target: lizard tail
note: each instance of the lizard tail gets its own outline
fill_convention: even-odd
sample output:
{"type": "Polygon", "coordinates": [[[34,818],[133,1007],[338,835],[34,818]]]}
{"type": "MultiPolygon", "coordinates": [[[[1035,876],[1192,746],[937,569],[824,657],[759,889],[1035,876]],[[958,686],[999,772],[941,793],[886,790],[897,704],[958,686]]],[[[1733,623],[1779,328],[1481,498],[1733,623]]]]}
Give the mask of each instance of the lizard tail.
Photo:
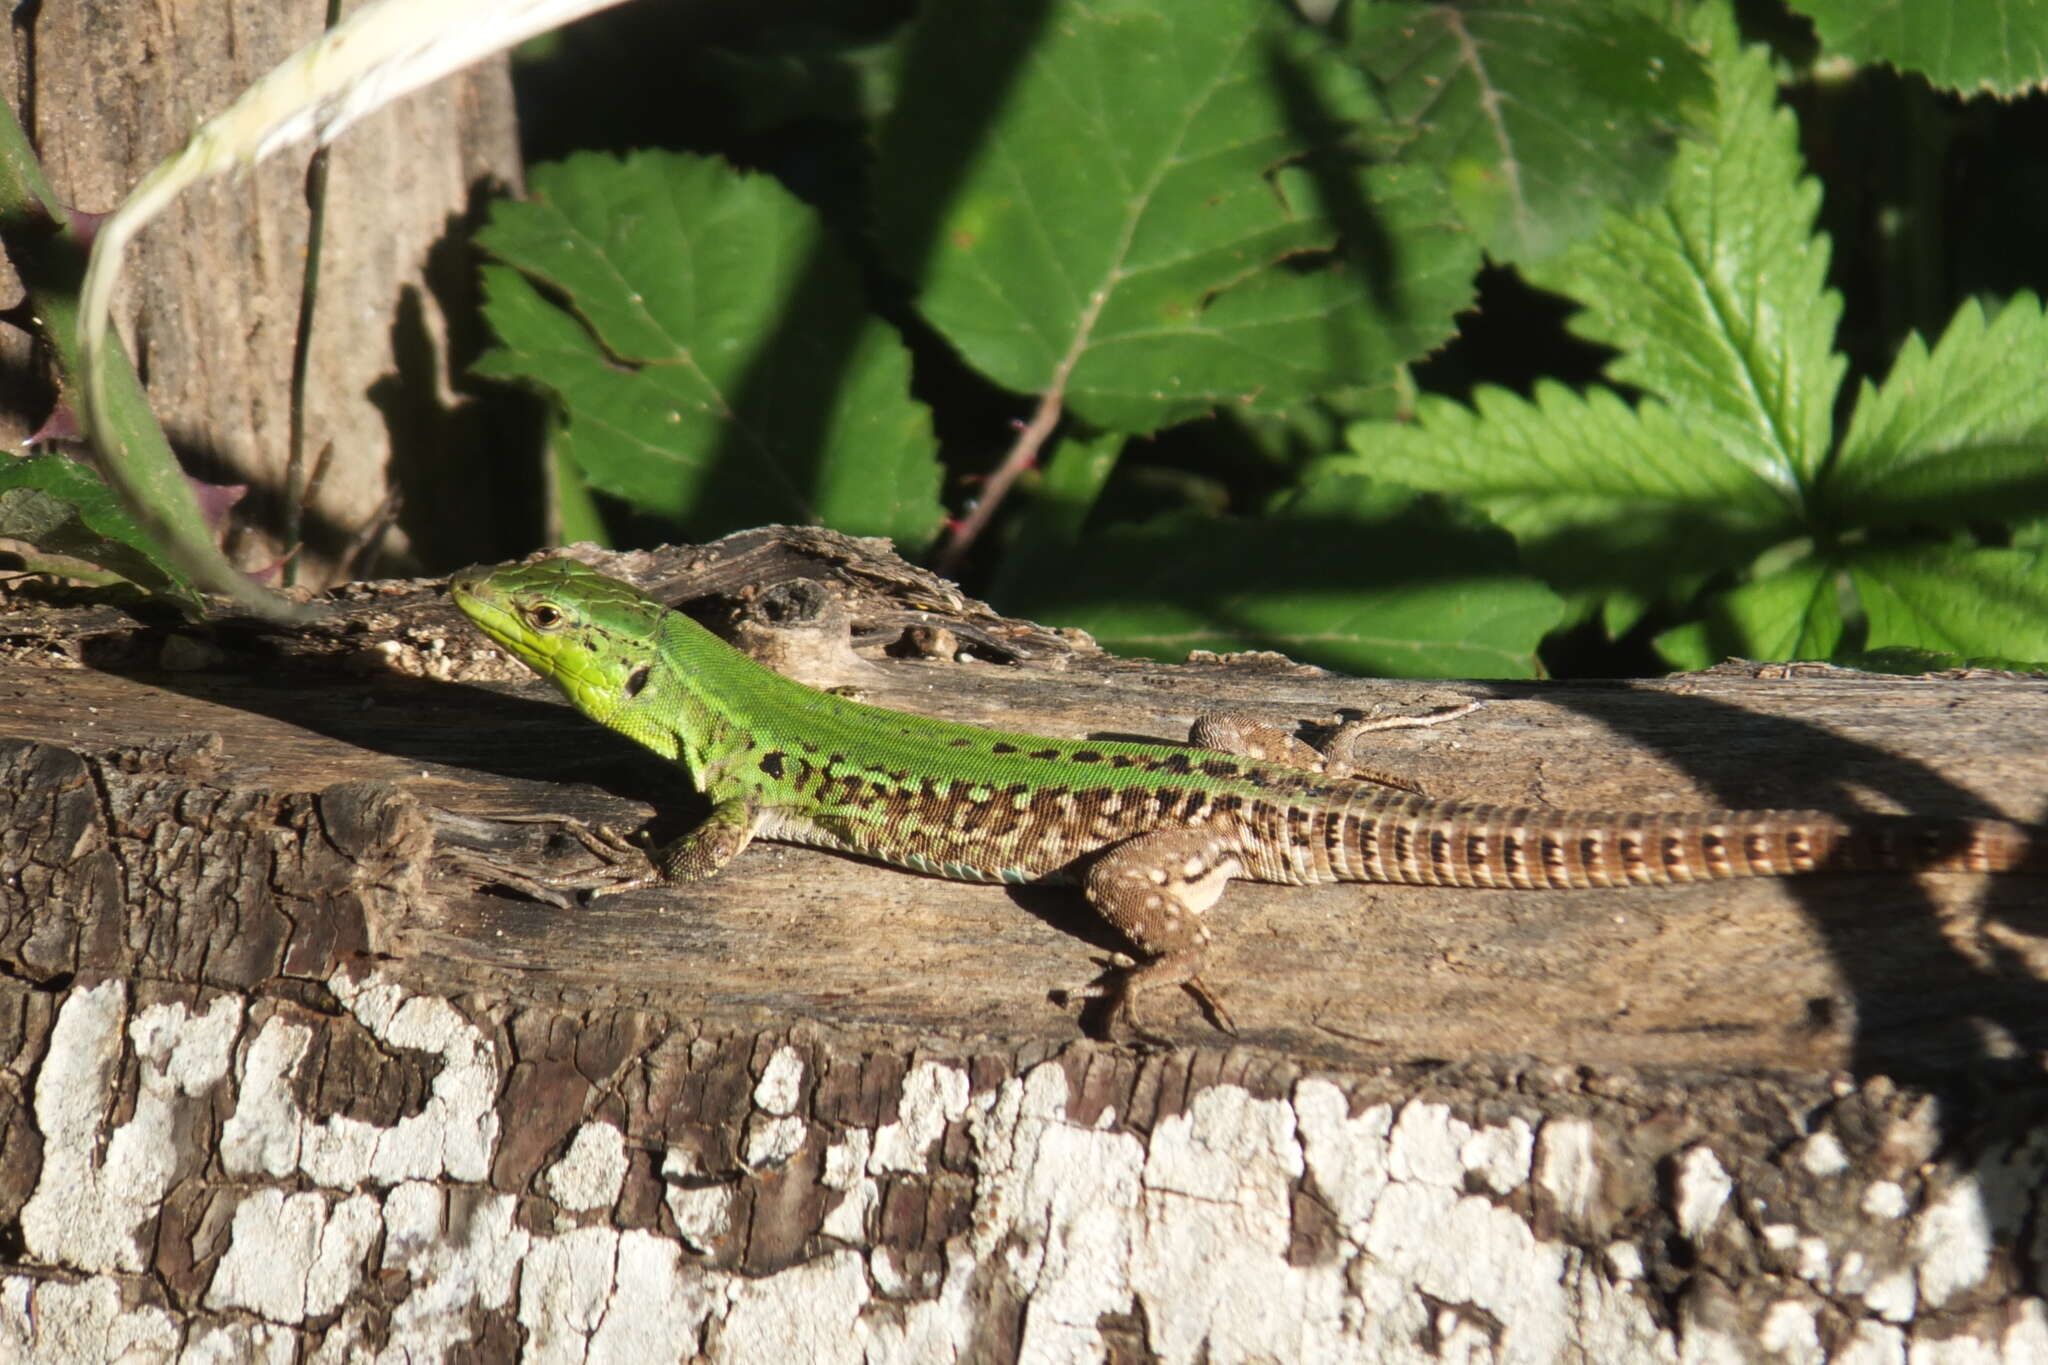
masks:
{"type": "Polygon", "coordinates": [[[1616,887],[1832,872],[2048,873],[2048,831],[1990,819],[1871,816],[1851,819],[1815,811],[1716,811],[1658,814],[1620,814],[1417,802],[1411,813],[1392,803],[1373,813],[1347,813],[1331,846],[1332,871],[1339,880],[1475,887],[1554,888],[1616,887]]]}

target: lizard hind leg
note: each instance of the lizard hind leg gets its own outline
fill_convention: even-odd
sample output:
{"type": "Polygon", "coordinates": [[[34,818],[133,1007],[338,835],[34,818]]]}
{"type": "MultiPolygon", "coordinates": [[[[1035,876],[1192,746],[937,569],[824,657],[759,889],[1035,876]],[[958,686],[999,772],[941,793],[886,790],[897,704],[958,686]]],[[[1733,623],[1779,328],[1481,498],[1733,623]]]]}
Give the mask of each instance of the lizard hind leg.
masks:
{"type": "Polygon", "coordinates": [[[1199,978],[1210,937],[1203,916],[1243,868],[1234,841],[1215,832],[1201,829],[1169,829],[1138,835],[1108,848],[1088,867],[1083,890],[1090,905],[1131,943],[1141,956],[1137,964],[1123,970],[1108,988],[1087,992],[1111,998],[1112,1021],[1125,1020],[1140,1037],[1148,1037],[1135,1016],[1135,997],[1146,992],[1180,985],[1206,1007],[1222,1030],[1235,1033],[1235,1025],[1219,1000],[1199,978]]]}
{"type": "MultiPolygon", "coordinates": [[[[1419,796],[1426,794],[1420,785],[1405,777],[1359,764],[1344,756],[1358,735],[1366,730],[1437,724],[1437,719],[1398,718],[1388,721],[1354,721],[1340,728],[1322,749],[1315,748],[1282,727],[1244,712],[1213,712],[1200,715],[1190,729],[1190,742],[1204,748],[1309,772],[1360,781],[1419,796]]],[[[1465,714],[1475,706],[1459,710],[1456,715],[1465,714]]]]}

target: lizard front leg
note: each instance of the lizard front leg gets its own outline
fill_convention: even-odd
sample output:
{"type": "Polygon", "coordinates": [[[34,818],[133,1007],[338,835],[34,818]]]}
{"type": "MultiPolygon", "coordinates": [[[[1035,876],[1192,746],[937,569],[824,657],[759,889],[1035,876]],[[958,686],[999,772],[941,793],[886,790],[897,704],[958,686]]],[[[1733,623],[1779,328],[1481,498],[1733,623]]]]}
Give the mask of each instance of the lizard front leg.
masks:
{"type": "Polygon", "coordinates": [[[670,883],[694,882],[712,877],[748,846],[761,826],[761,810],[742,797],[730,797],[717,801],[704,821],[654,852],[651,858],[660,881],[670,883]]]}
{"type": "Polygon", "coordinates": [[[1220,897],[1230,878],[1243,871],[1234,843],[1216,833],[1198,829],[1168,829],[1134,836],[1105,850],[1089,867],[1083,884],[1087,901],[1139,951],[1143,960],[1121,971],[1108,987],[1083,993],[1109,997],[1112,1021],[1124,1019],[1140,1037],[1150,1038],[1136,1017],[1135,997],[1141,993],[1179,985],[1204,1005],[1224,1032],[1236,1032],[1227,1010],[1198,975],[1211,937],[1201,917],[1220,897]]]}
{"type": "MultiPolygon", "coordinates": [[[[573,830],[589,850],[613,864],[623,857],[641,853],[652,863],[651,870],[601,885],[586,887],[581,893],[589,900],[658,885],[699,881],[715,875],[749,845],[761,825],[761,810],[743,798],[733,796],[716,802],[703,822],[650,853],[609,826],[573,830]]],[[[545,879],[567,885],[567,879],[545,879]]]]}

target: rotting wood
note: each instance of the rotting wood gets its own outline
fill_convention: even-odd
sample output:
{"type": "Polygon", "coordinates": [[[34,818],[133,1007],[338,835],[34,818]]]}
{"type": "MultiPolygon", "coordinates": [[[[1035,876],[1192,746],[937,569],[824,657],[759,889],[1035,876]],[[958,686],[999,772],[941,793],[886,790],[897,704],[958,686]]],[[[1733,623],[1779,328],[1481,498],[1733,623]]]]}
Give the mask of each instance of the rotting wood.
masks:
{"type": "MultiPolygon", "coordinates": [[[[759,845],[716,882],[562,911],[491,884],[487,862],[567,863],[581,848],[539,815],[635,823],[668,800],[676,778],[485,656],[432,584],[362,585],[314,632],[146,627],[108,611],[10,613],[0,660],[0,1182],[0,1357],[65,1339],[346,1349],[381,1342],[430,1357],[459,1341],[489,1356],[561,1345],[586,1356],[658,1339],[673,1354],[749,1360],[796,1331],[888,1359],[1096,1356],[1137,1343],[1165,1358],[1413,1358],[1474,1344],[1516,1359],[1634,1359],[1726,1341],[1882,1351],[1956,1333],[2019,1354],[2048,1344],[2035,1248],[2017,1243],[2041,1195],[2039,891],[2019,882],[1846,880],[1570,894],[1234,886],[1213,975],[1247,1032],[1239,1046],[1162,1007],[1192,1051],[1146,1056],[1086,1041],[1047,990],[1084,979],[1107,944],[1059,891],[1015,893],[919,878],[826,855],[759,845]],[[1921,1086],[1977,1076],[1990,1095],[1930,1101],[1921,1086]]],[[[622,567],[716,610],[764,601],[792,659],[883,703],[1064,733],[1171,735],[1218,703],[1307,720],[1484,695],[1490,705],[1453,727],[1388,735],[1375,759],[1449,795],[1573,805],[1841,804],[2032,817],[2048,763],[2042,685],[2010,679],[1704,676],[1625,688],[1362,683],[1266,660],[1180,667],[1112,661],[1069,638],[987,613],[858,541],[768,531],[622,567]],[[915,629],[983,660],[886,659],[915,629]]]]}

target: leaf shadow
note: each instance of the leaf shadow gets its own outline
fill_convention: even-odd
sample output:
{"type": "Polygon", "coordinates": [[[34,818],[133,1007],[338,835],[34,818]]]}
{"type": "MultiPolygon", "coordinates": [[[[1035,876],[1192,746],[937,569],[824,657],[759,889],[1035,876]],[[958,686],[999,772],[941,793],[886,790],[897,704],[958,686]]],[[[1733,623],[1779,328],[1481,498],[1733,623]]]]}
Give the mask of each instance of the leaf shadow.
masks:
{"type": "MultiPolygon", "coordinates": [[[[1321,206],[1339,230],[1335,253],[1362,275],[1375,309],[1388,319],[1399,320],[1408,308],[1400,293],[1396,242],[1362,188],[1359,170],[1367,158],[1361,148],[1344,146],[1345,123],[1317,90],[1298,56],[1282,42],[1274,39],[1265,46],[1266,77],[1281,105],[1292,144],[1308,150],[1299,163],[1315,184],[1321,206]]],[[[1339,373],[1360,368],[1342,328],[1332,324],[1331,336],[1339,373]]]]}
{"type": "MultiPolygon", "coordinates": [[[[733,387],[727,407],[736,414],[777,408],[790,373],[813,375],[817,397],[803,413],[783,413],[777,443],[789,465],[785,478],[815,506],[824,489],[828,429],[836,405],[831,397],[847,381],[857,344],[872,315],[837,305],[845,276],[839,253],[850,250],[873,278],[877,263],[863,245],[820,237],[809,258],[796,267],[779,323],[756,349],[746,372],[733,387]]],[[[1050,0],[1021,0],[1005,7],[1002,23],[1018,38],[1008,49],[1008,67],[981,71],[937,144],[944,150],[919,168],[926,191],[919,215],[903,215],[892,234],[890,254],[910,281],[918,278],[937,241],[941,210],[950,198],[948,188],[963,178],[1017,75],[1034,51],[1031,39],[1047,22],[1050,0]]],[[[697,505],[712,512],[757,504],[762,475],[753,458],[755,441],[735,423],[729,423],[709,456],[697,505]]],[[[900,82],[914,84],[920,64],[948,63],[952,58],[940,45],[911,42],[900,82]]],[[[691,526],[694,531],[718,534],[732,529],[729,524],[691,526]]]]}

